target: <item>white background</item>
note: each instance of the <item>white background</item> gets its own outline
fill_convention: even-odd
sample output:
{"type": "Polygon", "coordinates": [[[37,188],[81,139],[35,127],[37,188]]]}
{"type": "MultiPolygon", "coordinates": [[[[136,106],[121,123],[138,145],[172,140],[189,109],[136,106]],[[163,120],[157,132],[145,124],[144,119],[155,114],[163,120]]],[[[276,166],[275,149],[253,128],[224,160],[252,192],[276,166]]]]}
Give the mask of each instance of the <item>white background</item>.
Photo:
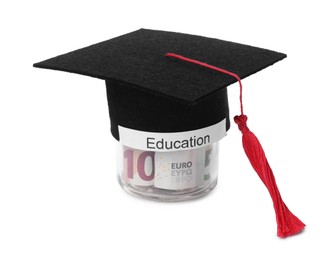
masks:
{"type": "MultiPolygon", "coordinates": [[[[331,259],[330,164],[330,57],[330,9],[327,1],[143,1],[3,1],[0,5],[0,216],[0,259],[212,259],[331,259]],[[283,197],[289,208],[308,225],[302,234],[284,240],[276,237],[276,224],[272,204],[268,193],[250,166],[241,146],[241,135],[234,124],[221,144],[219,185],[211,194],[202,199],[185,203],[165,204],[136,199],[123,192],[116,180],[115,152],[116,142],[110,134],[107,104],[104,81],[72,74],[31,68],[33,63],[135,30],[140,28],[161,29],[195,34],[244,43],[287,53],[288,58],[263,71],[244,80],[244,103],[250,126],[262,143],[275,174],[283,197]]],[[[239,113],[238,84],[229,87],[231,117],[239,113]]]]}

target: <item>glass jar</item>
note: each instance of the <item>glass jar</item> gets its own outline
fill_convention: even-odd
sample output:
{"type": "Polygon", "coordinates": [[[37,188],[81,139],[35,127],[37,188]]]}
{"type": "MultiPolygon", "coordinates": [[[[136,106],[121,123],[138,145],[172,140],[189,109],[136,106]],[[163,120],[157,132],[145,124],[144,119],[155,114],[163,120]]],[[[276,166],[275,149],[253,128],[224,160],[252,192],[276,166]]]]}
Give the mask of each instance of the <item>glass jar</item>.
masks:
{"type": "Polygon", "coordinates": [[[218,141],[212,144],[194,149],[188,150],[161,152],[139,150],[119,144],[117,153],[118,157],[117,161],[118,165],[118,178],[120,184],[126,192],[141,197],[154,200],[171,202],[188,200],[197,198],[205,195],[211,191],[217,184],[218,167],[218,141]]]}

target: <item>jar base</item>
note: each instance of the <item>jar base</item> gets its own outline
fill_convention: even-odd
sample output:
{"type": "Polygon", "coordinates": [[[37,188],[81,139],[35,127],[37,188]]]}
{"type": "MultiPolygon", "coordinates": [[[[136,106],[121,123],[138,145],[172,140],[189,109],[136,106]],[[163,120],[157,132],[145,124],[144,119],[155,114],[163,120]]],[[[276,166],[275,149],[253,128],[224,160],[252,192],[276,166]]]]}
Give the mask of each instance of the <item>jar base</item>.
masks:
{"type": "Polygon", "coordinates": [[[141,186],[133,186],[129,184],[123,183],[121,179],[117,178],[120,184],[124,191],[125,191],[131,195],[142,198],[155,201],[166,202],[177,202],[197,199],[206,195],[216,187],[217,183],[217,179],[212,182],[207,186],[204,186],[200,188],[194,188],[176,191],[172,190],[167,190],[156,188],[152,186],[147,187],[141,186]]]}

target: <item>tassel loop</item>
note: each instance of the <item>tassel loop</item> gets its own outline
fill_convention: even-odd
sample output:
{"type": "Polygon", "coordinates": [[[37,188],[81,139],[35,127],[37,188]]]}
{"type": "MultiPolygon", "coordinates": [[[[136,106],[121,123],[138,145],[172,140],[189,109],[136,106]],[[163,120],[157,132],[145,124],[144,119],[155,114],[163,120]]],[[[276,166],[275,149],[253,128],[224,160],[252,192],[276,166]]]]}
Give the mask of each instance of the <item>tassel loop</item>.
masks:
{"type": "Polygon", "coordinates": [[[234,121],[238,126],[239,130],[243,133],[245,133],[249,131],[249,127],[248,129],[247,124],[248,117],[247,116],[242,114],[243,115],[236,116],[234,117],[234,121]]]}

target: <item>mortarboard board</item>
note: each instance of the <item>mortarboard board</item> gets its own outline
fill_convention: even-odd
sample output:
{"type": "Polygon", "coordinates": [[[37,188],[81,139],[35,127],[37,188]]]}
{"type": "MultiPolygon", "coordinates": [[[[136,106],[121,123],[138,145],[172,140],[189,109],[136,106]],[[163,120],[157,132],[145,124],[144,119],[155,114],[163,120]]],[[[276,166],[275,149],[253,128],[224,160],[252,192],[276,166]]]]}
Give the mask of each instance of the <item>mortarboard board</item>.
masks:
{"type": "MultiPolygon", "coordinates": [[[[226,131],[230,126],[227,92],[226,87],[235,82],[261,70],[285,58],[286,54],[232,42],[192,35],[162,31],[142,29],[34,64],[35,67],[71,72],[106,80],[106,84],[112,134],[116,139],[120,140],[119,126],[142,131],[166,133],[188,131],[204,128],[226,120],[226,131]],[[231,73],[221,73],[214,68],[219,68],[231,73]],[[208,63],[213,65],[208,67],[208,63]]],[[[286,236],[299,232],[295,227],[295,231],[286,230],[279,236],[286,236]]],[[[243,133],[248,131],[240,122],[243,133]]],[[[284,215],[289,214],[283,211],[279,214],[284,215]]],[[[284,203],[283,208],[287,208],[284,203]]],[[[266,185],[270,192],[270,188],[266,185]]]]}

